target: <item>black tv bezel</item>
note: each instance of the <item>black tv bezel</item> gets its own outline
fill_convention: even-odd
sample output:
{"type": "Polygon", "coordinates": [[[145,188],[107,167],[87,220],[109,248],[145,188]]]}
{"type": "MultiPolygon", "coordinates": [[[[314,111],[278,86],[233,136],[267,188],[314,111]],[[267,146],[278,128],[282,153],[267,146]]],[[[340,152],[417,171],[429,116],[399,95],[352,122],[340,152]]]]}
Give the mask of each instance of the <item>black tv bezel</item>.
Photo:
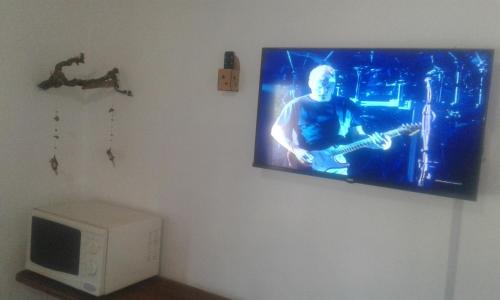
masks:
{"type": "Polygon", "coordinates": [[[390,48],[361,48],[339,47],[263,47],[261,53],[261,59],[259,83],[258,104],[257,109],[254,148],[254,157],[252,166],[264,169],[279,171],[322,178],[326,178],[349,183],[358,183],[373,186],[431,195],[470,201],[477,201],[479,187],[480,173],[484,150],[484,143],[489,102],[491,101],[491,80],[494,67],[494,58],[495,50],[491,48],[390,48]],[[405,186],[364,179],[357,179],[340,175],[311,171],[307,171],[259,163],[257,161],[257,151],[259,122],[261,117],[259,113],[262,108],[261,90],[262,86],[264,58],[265,51],[284,51],[287,50],[332,50],[355,51],[384,51],[409,51],[413,52],[420,51],[480,51],[489,52],[491,56],[491,69],[489,72],[487,80],[487,100],[485,104],[479,148],[479,154],[476,158],[475,165],[471,178],[471,186],[470,193],[456,193],[444,190],[436,189],[422,189],[412,186],[405,186]]]}

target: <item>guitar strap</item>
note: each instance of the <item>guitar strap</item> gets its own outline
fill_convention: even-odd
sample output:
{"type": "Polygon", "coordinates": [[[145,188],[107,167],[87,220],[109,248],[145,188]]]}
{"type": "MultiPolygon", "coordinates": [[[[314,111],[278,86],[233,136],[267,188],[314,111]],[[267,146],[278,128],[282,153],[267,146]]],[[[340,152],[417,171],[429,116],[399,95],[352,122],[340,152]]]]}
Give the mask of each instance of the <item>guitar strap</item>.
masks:
{"type": "Polygon", "coordinates": [[[349,131],[349,129],[351,125],[352,117],[352,113],[347,108],[346,101],[347,100],[343,99],[342,103],[336,105],[336,111],[339,123],[339,127],[338,134],[344,137],[345,138],[349,131]]]}

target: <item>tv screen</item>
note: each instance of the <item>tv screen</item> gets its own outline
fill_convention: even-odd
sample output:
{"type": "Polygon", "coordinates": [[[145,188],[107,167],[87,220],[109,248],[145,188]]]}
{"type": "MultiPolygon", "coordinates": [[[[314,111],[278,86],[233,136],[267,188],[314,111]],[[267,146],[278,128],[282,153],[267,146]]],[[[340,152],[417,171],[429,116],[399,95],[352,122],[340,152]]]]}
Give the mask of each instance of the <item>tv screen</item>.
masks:
{"type": "Polygon", "coordinates": [[[408,190],[470,200],[476,200],[493,56],[493,50],[481,49],[361,49],[329,48],[263,48],[262,55],[254,160],[254,166],[316,176],[408,190]]]}

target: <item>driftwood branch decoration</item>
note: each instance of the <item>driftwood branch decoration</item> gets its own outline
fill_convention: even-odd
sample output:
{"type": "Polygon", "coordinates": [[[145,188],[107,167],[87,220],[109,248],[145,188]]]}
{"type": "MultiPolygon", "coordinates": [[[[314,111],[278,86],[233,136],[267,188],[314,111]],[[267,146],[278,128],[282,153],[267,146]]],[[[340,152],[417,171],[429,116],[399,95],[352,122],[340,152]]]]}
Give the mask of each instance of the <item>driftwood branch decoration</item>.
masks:
{"type": "Polygon", "coordinates": [[[99,78],[85,80],[83,79],[74,79],[68,80],[63,72],[63,67],[70,66],[73,64],[79,65],[80,63],[84,64],[84,55],[82,52],[80,56],[74,57],[58,63],[56,64],[53,72],[49,78],[38,85],[38,87],[44,90],[52,88],[58,88],[62,86],[81,86],[82,89],[107,88],[114,88],[114,90],[128,96],[132,96],[132,92],[129,90],[121,90],[119,86],[119,81],[117,75],[120,71],[116,68],[114,68],[105,75],[99,78]]]}

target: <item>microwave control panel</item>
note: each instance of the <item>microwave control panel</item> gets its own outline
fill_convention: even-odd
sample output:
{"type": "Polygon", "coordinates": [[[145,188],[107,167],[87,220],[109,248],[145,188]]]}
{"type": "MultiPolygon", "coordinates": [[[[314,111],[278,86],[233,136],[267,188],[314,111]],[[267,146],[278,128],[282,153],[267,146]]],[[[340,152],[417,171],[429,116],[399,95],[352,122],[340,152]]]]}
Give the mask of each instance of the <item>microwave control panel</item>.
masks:
{"type": "Polygon", "coordinates": [[[107,236],[99,234],[88,232],[82,232],[81,253],[80,274],[88,279],[93,282],[100,280],[97,277],[101,271],[100,268],[103,268],[106,237],[107,236]]]}

